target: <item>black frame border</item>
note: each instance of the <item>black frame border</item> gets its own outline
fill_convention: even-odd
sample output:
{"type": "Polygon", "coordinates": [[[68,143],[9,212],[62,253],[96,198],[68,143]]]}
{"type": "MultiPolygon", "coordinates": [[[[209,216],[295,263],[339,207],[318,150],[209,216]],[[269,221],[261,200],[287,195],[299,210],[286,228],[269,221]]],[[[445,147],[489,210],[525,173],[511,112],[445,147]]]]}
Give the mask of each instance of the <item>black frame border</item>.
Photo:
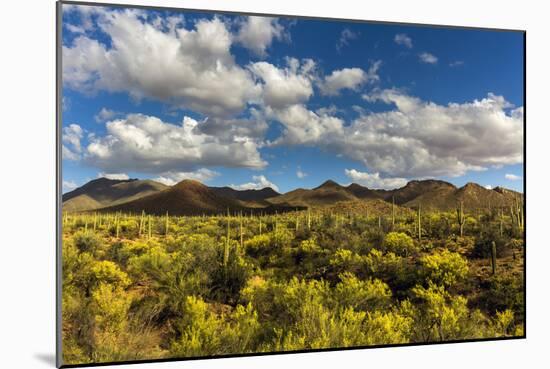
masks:
{"type": "Polygon", "coordinates": [[[178,7],[138,5],[66,0],[56,0],[56,106],[55,110],[56,130],[56,277],[56,368],[73,368],[152,363],[193,361],[198,360],[249,357],[292,354],[359,350],[364,349],[411,347],[463,343],[490,342],[527,339],[527,326],[527,254],[526,250],[527,232],[527,179],[526,151],[527,93],[527,31],[523,29],[513,29],[482,27],[403,22],[354,19],[313,16],[235,11],[178,7]],[[484,338],[426,342],[328,348],[250,353],[186,357],[175,357],[171,358],[105,362],[81,364],[63,364],[62,357],[62,210],[62,152],[61,147],[62,113],[62,9],[63,4],[101,7],[124,8],[164,11],[210,13],[225,15],[279,17],[298,19],[321,20],[336,22],[381,24],[419,27],[441,29],[455,29],[523,33],[523,107],[524,111],[523,122],[523,191],[524,233],[523,237],[524,245],[523,285],[524,301],[524,331],[522,336],[484,338]]]}

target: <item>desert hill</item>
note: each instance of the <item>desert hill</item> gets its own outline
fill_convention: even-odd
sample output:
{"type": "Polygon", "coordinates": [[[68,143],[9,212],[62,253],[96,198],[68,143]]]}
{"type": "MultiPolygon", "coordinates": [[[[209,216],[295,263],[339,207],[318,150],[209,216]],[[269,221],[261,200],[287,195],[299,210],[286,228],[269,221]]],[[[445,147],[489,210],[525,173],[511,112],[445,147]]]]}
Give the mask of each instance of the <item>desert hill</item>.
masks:
{"type": "Polygon", "coordinates": [[[283,212],[307,208],[324,208],[342,213],[353,211],[380,213],[389,213],[393,201],[398,212],[407,211],[402,209],[414,209],[421,205],[424,209],[441,210],[452,210],[461,201],[465,209],[472,209],[496,207],[507,207],[522,199],[523,194],[500,187],[488,189],[474,183],[469,183],[459,188],[450,183],[439,180],[413,180],[400,188],[392,190],[372,189],[353,183],[345,187],[331,180],[327,180],[319,186],[312,189],[298,188],[282,195],[268,187],[263,189],[237,190],[230,187],[209,187],[195,180],[184,180],[171,187],[149,180],[112,180],[101,178],[92,181],[77,189],[63,195],[63,206],[66,211],[88,211],[93,210],[139,212],[143,211],[153,214],[194,215],[207,214],[217,214],[226,212],[263,213],[283,212]]]}
{"type": "Polygon", "coordinates": [[[80,211],[98,209],[103,207],[115,205],[135,200],[142,197],[150,195],[168,188],[166,185],[150,180],[140,180],[136,179],[122,180],[113,180],[105,178],[99,178],[89,182],[82,186],[72,191],[65,193],[62,198],[64,209],[70,211],[80,211]]]}

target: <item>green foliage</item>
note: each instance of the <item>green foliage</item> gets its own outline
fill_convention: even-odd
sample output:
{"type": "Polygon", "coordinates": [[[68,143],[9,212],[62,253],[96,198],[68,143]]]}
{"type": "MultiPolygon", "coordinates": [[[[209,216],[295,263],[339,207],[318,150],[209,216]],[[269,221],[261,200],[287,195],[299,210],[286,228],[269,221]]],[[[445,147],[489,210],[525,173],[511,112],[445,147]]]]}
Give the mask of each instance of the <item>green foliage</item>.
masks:
{"type": "Polygon", "coordinates": [[[480,338],[484,336],[483,327],[487,323],[479,311],[470,312],[467,305],[467,299],[459,295],[452,295],[441,286],[430,283],[428,289],[421,286],[414,287],[411,291],[413,295],[419,302],[416,313],[416,319],[418,323],[416,334],[423,340],[428,341],[439,341],[463,339],[468,337],[473,338],[480,338]]]}
{"type": "Polygon", "coordinates": [[[245,353],[254,350],[254,342],[259,329],[259,325],[256,314],[250,305],[244,307],[240,305],[236,308],[235,312],[228,317],[214,313],[209,305],[201,299],[194,296],[188,296],[183,304],[181,318],[174,324],[178,338],[171,341],[170,351],[174,356],[179,357],[214,355],[233,353],[245,353]]]}
{"type": "Polygon", "coordinates": [[[128,286],[131,282],[127,274],[121,270],[119,266],[115,263],[111,261],[99,261],[94,264],[91,268],[92,280],[94,287],[98,285],[105,284],[109,284],[116,288],[124,288],[128,286]]]}
{"type": "Polygon", "coordinates": [[[216,268],[211,271],[211,277],[210,288],[212,297],[224,303],[234,304],[238,299],[240,290],[244,287],[253,269],[251,264],[246,261],[243,257],[236,252],[238,245],[238,241],[232,241],[230,248],[233,251],[229,253],[228,258],[224,264],[224,255],[220,256],[216,268]]]}
{"type": "Polygon", "coordinates": [[[524,313],[524,286],[522,276],[506,275],[501,275],[497,274],[489,279],[483,286],[483,290],[479,299],[479,305],[491,313],[495,313],[497,311],[503,311],[510,308],[516,314],[519,319],[523,319],[524,313]]]}
{"type": "Polygon", "coordinates": [[[465,279],[469,270],[467,260],[460,255],[460,254],[443,249],[432,254],[423,256],[420,260],[423,270],[423,274],[427,281],[447,287],[451,287],[465,279]]]}
{"type": "Polygon", "coordinates": [[[416,251],[413,239],[408,235],[404,233],[398,232],[390,232],[385,236],[384,241],[384,248],[389,251],[401,256],[407,256],[416,251]]]}
{"type": "Polygon", "coordinates": [[[392,292],[387,284],[378,279],[368,280],[364,281],[359,279],[351,273],[347,272],[340,275],[341,282],[336,285],[333,292],[334,298],[341,306],[353,308],[355,310],[360,310],[369,311],[387,309],[391,304],[392,292]]]}
{"type": "Polygon", "coordinates": [[[258,258],[264,256],[269,255],[271,251],[271,237],[267,234],[263,234],[261,235],[257,235],[246,241],[245,242],[245,248],[247,255],[248,255],[254,258],[258,258]]]}
{"type": "Polygon", "coordinates": [[[101,244],[101,240],[98,236],[91,232],[85,231],[79,231],[73,236],[73,240],[75,245],[80,252],[88,252],[92,253],[99,249],[101,244]]]}
{"type": "Polygon", "coordinates": [[[345,249],[338,249],[329,260],[329,263],[337,274],[347,271],[354,273],[358,273],[364,266],[365,262],[365,258],[362,256],[357,254],[352,251],[345,249]]]}
{"type": "Polygon", "coordinates": [[[524,333],[523,252],[522,230],[506,214],[502,217],[491,214],[469,214],[464,217],[467,236],[458,236],[456,208],[446,212],[422,211],[422,242],[415,241],[418,220],[413,213],[396,212],[394,226],[388,212],[379,218],[377,212],[369,208],[369,213],[311,208],[307,210],[275,215],[186,217],[142,214],[65,214],[63,221],[63,293],[62,298],[63,354],[66,364],[275,351],[441,341],[487,337],[520,336],[524,333]],[[498,273],[492,277],[486,246],[496,241],[498,273]]]}
{"type": "Polygon", "coordinates": [[[492,242],[495,242],[496,246],[497,255],[503,256],[509,253],[509,245],[506,241],[505,238],[501,237],[496,227],[491,227],[485,229],[483,233],[477,238],[475,242],[474,247],[471,253],[471,256],[477,258],[491,258],[492,242]]]}
{"type": "Polygon", "coordinates": [[[501,312],[497,311],[495,318],[495,323],[496,329],[498,334],[502,336],[509,336],[511,332],[511,328],[513,327],[514,319],[514,314],[512,310],[508,309],[501,312]]]}

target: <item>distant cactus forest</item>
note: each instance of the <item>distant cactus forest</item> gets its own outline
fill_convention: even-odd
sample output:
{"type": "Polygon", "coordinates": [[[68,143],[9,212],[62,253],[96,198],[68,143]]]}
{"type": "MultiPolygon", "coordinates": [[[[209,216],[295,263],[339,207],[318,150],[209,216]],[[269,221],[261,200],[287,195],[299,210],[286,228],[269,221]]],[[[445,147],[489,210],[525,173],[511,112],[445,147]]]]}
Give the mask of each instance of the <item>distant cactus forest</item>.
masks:
{"type": "Polygon", "coordinates": [[[510,192],[506,202],[488,202],[478,197],[478,206],[464,197],[439,210],[426,200],[399,206],[395,194],[382,200],[346,201],[297,207],[273,208],[264,212],[258,209],[229,207],[190,215],[131,208],[100,208],[82,211],[64,211],[62,218],[62,312],[63,358],[65,365],[149,359],[178,358],[363,346],[418,343],[520,336],[524,336],[524,222],[523,195],[510,192]]]}

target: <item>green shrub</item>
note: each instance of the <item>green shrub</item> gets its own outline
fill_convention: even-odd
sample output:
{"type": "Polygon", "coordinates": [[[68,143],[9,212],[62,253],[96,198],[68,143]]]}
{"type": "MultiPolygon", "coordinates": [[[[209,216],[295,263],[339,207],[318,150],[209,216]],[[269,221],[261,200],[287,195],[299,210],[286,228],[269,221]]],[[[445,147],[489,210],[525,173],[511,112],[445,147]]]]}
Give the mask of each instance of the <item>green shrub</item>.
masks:
{"type": "Polygon", "coordinates": [[[336,285],[333,291],[333,296],[336,306],[350,307],[357,311],[358,310],[370,311],[387,308],[391,305],[392,292],[387,284],[378,279],[371,279],[364,281],[359,279],[351,273],[347,272],[339,276],[341,281],[336,285]]]}
{"type": "Polygon", "coordinates": [[[429,255],[426,255],[420,258],[420,263],[423,269],[421,273],[426,280],[447,287],[451,287],[465,279],[468,274],[469,269],[467,260],[460,255],[460,254],[444,249],[429,255]]]}
{"type": "Polygon", "coordinates": [[[459,295],[452,295],[441,286],[430,283],[428,288],[421,286],[416,286],[411,290],[417,302],[415,331],[417,340],[424,342],[454,340],[469,338],[483,338],[487,333],[487,319],[478,311],[470,311],[467,305],[467,299],[459,295]]]}
{"type": "Polygon", "coordinates": [[[389,232],[384,239],[384,247],[386,251],[392,252],[400,256],[408,256],[416,250],[415,247],[414,242],[411,237],[404,233],[398,232],[389,232]]]}
{"type": "Polygon", "coordinates": [[[252,352],[256,348],[257,342],[256,336],[259,331],[259,325],[256,314],[251,305],[245,307],[240,305],[227,317],[223,314],[219,315],[213,312],[208,304],[201,299],[194,296],[188,296],[185,301],[180,319],[174,324],[178,337],[171,342],[170,351],[174,356],[179,357],[199,356],[229,354],[252,352]]]}
{"type": "Polygon", "coordinates": [[[94,233],[90,231],[80,231],[75,233],[73,237],[74,243],[80,252],[88,252],[92,253],[98,250],[101,245],[101,239],[94,233]]]}
{"type": "Polygon", "coordinates": [[[355,253],[353,251],[345,249],[339,249],[329,258],[329,263],[332,268],[336,274],[339,274],[345,272],[357,273],[364,268],[365,262],[365,257],[355,253]]]}

